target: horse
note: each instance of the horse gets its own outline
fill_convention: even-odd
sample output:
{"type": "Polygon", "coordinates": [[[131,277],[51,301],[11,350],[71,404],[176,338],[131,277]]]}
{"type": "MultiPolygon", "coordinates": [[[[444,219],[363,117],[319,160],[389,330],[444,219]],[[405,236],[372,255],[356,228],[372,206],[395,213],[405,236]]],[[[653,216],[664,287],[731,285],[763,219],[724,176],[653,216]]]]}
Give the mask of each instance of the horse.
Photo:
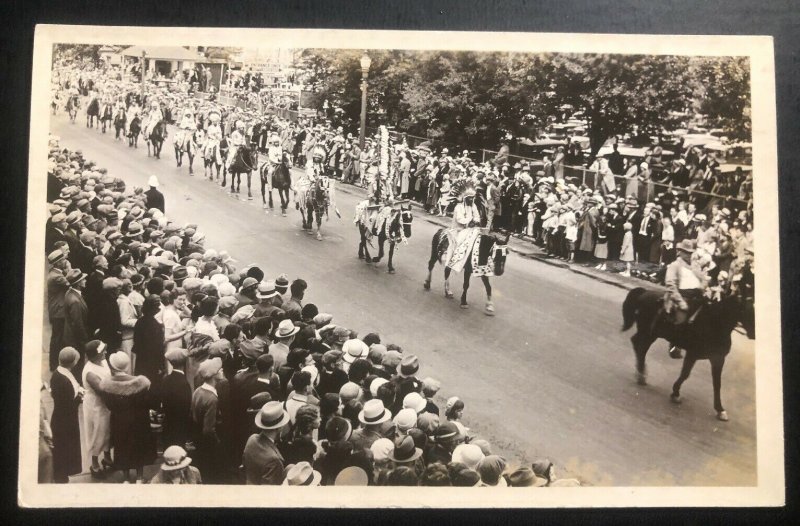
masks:
{"type": "Polygon", "coordinates": [[[77,112],[80,107],[80,98],[76,95],[71,95],[68,99],[66,106],[67,111],[71,122],[74,123],[77,115],[77,112]]]}
{"type": "Polygon", "coordinates": [[[322,177],[318,177],[311,185],[297,200],[297,205],[301,213],[302,219],[302,227],[308,234],[312,234],[314,223],[316,223],[316,238],[321,241],[323,238],[320,231],[323,216],[327,215],[330,202],[328,191],[323,182],[322,177]]]}
{"type": "MultiPolygon", "coordinates": [[[[489,276],[501,276],[504,272],[507,255],[507,247],[510,236],[510,232],[504,235],[486,234],[482,228],[465,255],[466,261],[463,268],[464,278],[460,307],[464,309],[468,308],[467,293],[472,273],[481,277],[487,296],[484,314],[491,316],[495,315],[495,308],[491,298],[492,291],[489,276]]],[[[431,252],[428,264],[428,276],[424,283],[424,290],[430,290],[433,269],[438,261],[444,266],[444,287],[445,297],[449,299],[453,297],[449,287],[449,277],[452,270],[448,265],[456,248],[455,237],[448,229],[441,228],[434,234],[431,245],[431,252]]]]}
{"type": "Polygon", "coordinates": [[[290,200],[289,191],[292,184],[290,167],[291,163],[288,153],[284,151],[282,154],[282,160],[274,167],[270,174],[270,165],[269,161],[265,162],[260,169],[261,190],[263,206],[273,208],[273,201],[272,190],[277,189],[281,203],[281,210],[282,216],[286,216],[286,211],[290,200]]]}
{"type": "Polygon", "coordinates": [[[682,384],[688,378],[695,363],[699,360],[710,360],[714,395],[714,404],[717,420],[728,421],[729,417],[721,402],[721,380],[724,364],[731,347],[731,333],[742,317],[743,309],[738,299],[731,295],[723,296],[719,302],[705,302],[695,314],[692,321],[678,330],[668,321],[663,309],[664,293],[637,287],[629,292],[622,306],[623,323],[622,331],[627,331],[636,323],[636,332],[631,339],[636,358],[636,376],[639,385],[646,385],[646,367],[645,360],[648,350],[656,339],[665,338],[686,351],[680,375],[673,385],[670,398],[673,403],[681,403],[680,390],[682,384]]]}
{"type": "Polygon", "coordinates": [[[115,130],[115,139],[119,141],[122,137],[126,123],[127,118],[126,111],[124,107],[119,107],[115,113],[113,122],[115,130]]]}
{"type": "Polygon", "coordinates": [[[114,117],[113,108],[110,104],[106,104],[103,109],[102,114],[99,119],[102,127],[102,133],[106,133],[107,128],[114,117]]]}
{"type": "Polygon", "coordinates": [[[131,119],[128,130],[128,141],[129,147],[133,147],[138,148],[138,139],[141,132],[141,118],[137,115],[131,119]]]}
{"type": "Polygon", "coordinates": [[[198,140],[197,136],[200,131],[181,130],[183,131],[175,134],[174,147],[177,165],[178,167],[182,166],[184,152],[187,155],[189,163],[189,174],[193,176],[193,162],[198,146],[198,140]]]}
{"type": "Polygon", "coordinates": [[[217,144],[211,144],[208,139],[203,147],[203,159],[206,176],[211,180],[213,173],[213,167],[216,166],[216,179],[219,179],[220,170],[223,174],[222,188],[226,186],[225,177],[225,165],[224,160],[227,154],[227,139],[223,137],[217,144]]]}
{"type": "Polygon", "coordinates": [[[411,237],[411,228],[413,217],[410,205],[406,210],[401,203],[400,209],[392,209],[387,213],[379,213],[373,229],[366,221],[364,215],[359,215],[356,221],[360,235],[360,239],[358,255],[359,259],[363,259],[368,263],[379,263],[384,255],[384,243],[389,240],[388,273],[394,274],[393,257],[396,244],[411,237]],[[377,257],[371,258],[368,248],[370,238],[377,234],[379,252],[377,257]]]}
{"type": "Polygon", "coordinates": [[[91,99],[91,100],[87,107],[86,116],[87,114],[86,128],[93,128],[96,120],[99,126],[100,108],[99,100],[95,97],[91,99]]]}
{"type": "Polygon", "coordinates": [[[152,129],[151,133],[147,136],[145,138],[148,148],[148,156],[150,156],[150,146],[152,143],[153,149],[153,155],[158,159],[160,159],[160,154],[165,140],[168,134],[164,120],[159,120],[152,129]]]}
{"type": "Polygon", "coordinates": [[[232,163],[227,171],[231,174],[231,194],[239,193],[241,181],[241,174],[247,173],[247,181],[248,199],[252,199],[251,186],[251,179],[252,171],[256,169],[258,164],[258,154],[254,146],[250,144],[244,144],[238,148],[232,163]]]}

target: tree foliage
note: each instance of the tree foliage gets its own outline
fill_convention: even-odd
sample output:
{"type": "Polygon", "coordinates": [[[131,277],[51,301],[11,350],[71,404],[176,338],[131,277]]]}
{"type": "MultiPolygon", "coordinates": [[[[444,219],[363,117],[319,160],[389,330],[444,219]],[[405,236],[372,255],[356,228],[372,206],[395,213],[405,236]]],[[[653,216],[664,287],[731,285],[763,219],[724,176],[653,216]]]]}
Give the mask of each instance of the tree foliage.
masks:
{"type": "MultiPolygon", "coordinates": [[[[724,59],[696,60],[678,56],[583,54],[533,54],[496,52],[369,50],[372,63],[369,74],[368,102],[370,125],[389,124],[412,134],[475,147],[492,147],[508,139],[533,138],[567,108],[580,113],[586,120],[592,155],[609,139],[624,134],[654,135],[677,128],[681,124],[673,115],[690,107],[699,93],[703,96],[701,107],[724,127],[749,130],[749,73],[741,61],[724,59]]],[[[345,121],[358,122],[360,112],[361,50],[309,50],[302,52],[301,66],[307,73],[305,82],[313,93],[312,104],[320,110],[324,101],[343,110],[345,121]]]]}
{"type": "Polygon", "coordinates": [[[62,58],[71,61],[89,61],[95,64],[99,63],[100,59],[99,50],[104,46],[98,45],[74,44],[55,44],[54,49],[53,58],[62,58]]]}
{"type": "Polygon", "coordinates": [[[750,66],[748,57],[715,57],[705,59],[697,66],[697,75],[699,86],[700,111],[708,116],[711,123],[723,129],[727,136],[731,139],[743,141],[751,141],[751,127],[750,66]]]}

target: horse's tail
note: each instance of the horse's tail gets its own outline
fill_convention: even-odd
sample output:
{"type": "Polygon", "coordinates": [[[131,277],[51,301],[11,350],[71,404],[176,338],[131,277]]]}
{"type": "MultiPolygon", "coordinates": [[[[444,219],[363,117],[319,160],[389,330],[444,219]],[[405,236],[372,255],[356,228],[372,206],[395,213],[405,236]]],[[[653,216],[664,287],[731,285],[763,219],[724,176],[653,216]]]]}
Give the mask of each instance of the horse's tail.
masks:
{"type": "Polygon", "coordinates": [[[432,238],[431,247],[431,253],[429,261],[433,262],[440,258],[440,252],[439,248],[442,240],[442,236],[444,236],[445,232],[444,228],[439,228],[432,238]]]}
{"type": "Polygon", "coordinates": [[[621,329],[622,332],[629,330],[634,324],[638,310],[638,301],[640,298],[646,291],[643,287],[638,287],[631,290],[624,301],[622,306],[623,320],[623,325],[621,329]]]}

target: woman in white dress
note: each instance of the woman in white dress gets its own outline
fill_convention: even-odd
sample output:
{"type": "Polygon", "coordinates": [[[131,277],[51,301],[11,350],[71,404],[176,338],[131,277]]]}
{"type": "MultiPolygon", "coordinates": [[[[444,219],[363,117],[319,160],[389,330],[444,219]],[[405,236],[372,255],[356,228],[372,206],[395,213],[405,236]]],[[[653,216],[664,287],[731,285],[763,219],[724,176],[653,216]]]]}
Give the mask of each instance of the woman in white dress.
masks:
{"type": "Polygon", "coordinates": [[[82,372],[82,381],[85,391],[83,402],[83,411],[86,443],[88,452],[91,456],[91,472],[93,476],[101,476],[111,468],[112,464],[110,450],[110,411],[98,394],[99,386],[103,379],[112,376],[106,358],[106,345],[99,340],[92,340],[86,344],[86,355],[87,361],[82,372]]]}

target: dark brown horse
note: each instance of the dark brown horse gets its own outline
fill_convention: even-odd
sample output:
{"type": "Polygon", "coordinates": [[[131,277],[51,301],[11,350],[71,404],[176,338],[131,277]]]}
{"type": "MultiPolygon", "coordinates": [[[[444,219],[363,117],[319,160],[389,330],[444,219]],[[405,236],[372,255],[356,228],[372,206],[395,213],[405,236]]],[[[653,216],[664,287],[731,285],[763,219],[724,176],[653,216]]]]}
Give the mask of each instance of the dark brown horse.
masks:
{"type": "Polygon", "coordinates": [[[149,136],[145,136],[148,148],[148,156],[150,156],[150,146],[152,143],[153,149],[153,155],[160,160],[160,155],[164,142],[166,139],[168,134],[165,122],[164,120],[160,120],[153,128],[149,136]]]}
{"type": "Polygon", "coordinates": [[[720,393],[722,373],[726,357],[731,349],[731,334],[742,316],[743,309],[738,299],[734,296],[726,296],[717,302],[708,302],[701,306],[691,323],[677,329],[667,320],[663,312],[663,292],[636,288],[629,292],[623,304],[623,331],[629,330],[636,323],[636,332],[631,338],[636,357],[637,382],[641,385],[646,385],[646,367],[645,360],[648,350],[656,339],[663,338],[668,340],[686,351],[680,376],[673,385],[671,400],[675,403],[681,403],[680,387],[689,376],[694,365],[699,360],[709,360],[711,364],[712,379],[714,392],[714,406],[719,420],[727,421],[729,417],[722,405],[720,393]]]}
{"type": "Polygon", "coordinates": [[[255,148],[252,144],[247,143],[239,147],[231,165],[227,171],[231,176],[231,194],[238,194],[240,187],[242,174],[247,174],[247,183],[248,199],[252,199],[251,184],[252,171],[257,169],[258,161],[258,154],[255,148]]]}
{"type": "MultiPolygon", "coordinates": [[[[503,235],[481,233],[477,237],[469,253],[466,257],[466,263],[463,268],[464,278],[461,300],[461,308],[468,308],[467,295],[471,276],[474,270],[473,265],[473,257],[476,257],[481,268],[477,269],[486,290],[487,299],[484,311],[486,315],[494,315],[495,309],[492,299],[492,291],[489,276],[500,276],[504,273],[504,269],[507,256],[507,249],[510,233],[503,235]]],[[[441,228],[435,234],[432,240],[431,252],[428,264],[428,276],[424,283],[425,290],[429,290],[431,285],[432,271],[438,261],[444,266],[445,287],[444,287],[445,297],[450,298],[454,297],[449,287],[449,277],[452,270],[448,265],[455,248],[453,235],[447,229],[441,228]]]]}

